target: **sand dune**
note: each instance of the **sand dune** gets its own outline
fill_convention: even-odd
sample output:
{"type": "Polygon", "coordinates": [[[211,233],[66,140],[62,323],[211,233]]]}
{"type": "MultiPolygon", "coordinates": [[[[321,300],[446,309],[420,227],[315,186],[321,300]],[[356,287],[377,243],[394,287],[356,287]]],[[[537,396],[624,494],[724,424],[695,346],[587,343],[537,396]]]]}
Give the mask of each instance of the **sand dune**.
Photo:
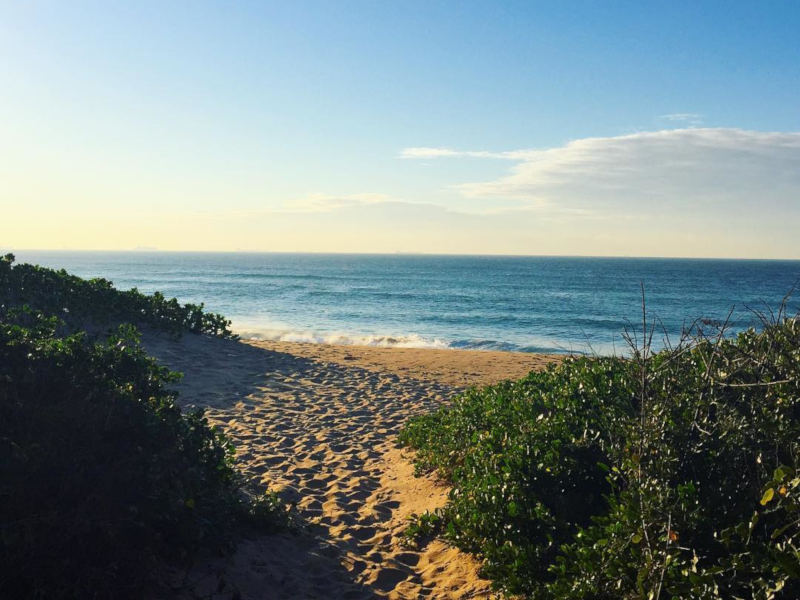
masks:
{"type": "Polygon", "coordinates": [[[230,557],[203,559],[174,580],[174,595],[186,598],[254,599],[297,598],[490,598],[489,583],[477,577],[478,565],[472,558],[436,540],[419,551],[403,547],[400,536],[410,514],[443,505],[448,490],[429,477],[416,479],[407,456],[393,444],[397,431],[408,417],[435,408],[467,385],[492,382],[504,377],[517,377],[553,358],[509,353],[366,348],[271,342],[243,343],[188,335],[178,341],[150,334],[145,341],[148,350],[168,366],[186,374],[179,388],[184,402],[205,407],[210,421],[223,427],[236,444],[238,467],[248,476],[295,505],[308,528],[296,534],[263,535],[243,540],[230,557]]]}

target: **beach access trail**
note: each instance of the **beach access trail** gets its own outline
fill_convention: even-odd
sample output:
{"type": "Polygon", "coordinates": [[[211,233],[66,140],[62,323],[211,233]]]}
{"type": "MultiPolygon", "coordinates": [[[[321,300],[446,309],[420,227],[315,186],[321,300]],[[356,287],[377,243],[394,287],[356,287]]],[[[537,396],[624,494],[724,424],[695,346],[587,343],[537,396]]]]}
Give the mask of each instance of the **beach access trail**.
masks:
{"type": "Polygon", "coordinates": [[[436,540],[417,551],[403,547],[400,539],[409,515],[444,505],[448,490],[432,477],[414,478],[409,453],[396,448],[395,440],[400,427],[411,416],[435,409],[465,387],[519,377],[558,358],[540,355],[470,351],[336,346],[282,342],[233,341],[190,334],[177,339],[147,334],[145,348],[167,367],[185,374],[179,386],[181,405],[203,407],[211,424],[220,425],[235,443],[237,465],[247,478],[278,493],[284,501],[294,504],[305,526],[297,532],[246,536],[228,557],[204,557],[171,581],[176,596],[184,598],[254,599],[491,598],[488,582],[477,577],[478,565],[473,558],[436,540]]]}

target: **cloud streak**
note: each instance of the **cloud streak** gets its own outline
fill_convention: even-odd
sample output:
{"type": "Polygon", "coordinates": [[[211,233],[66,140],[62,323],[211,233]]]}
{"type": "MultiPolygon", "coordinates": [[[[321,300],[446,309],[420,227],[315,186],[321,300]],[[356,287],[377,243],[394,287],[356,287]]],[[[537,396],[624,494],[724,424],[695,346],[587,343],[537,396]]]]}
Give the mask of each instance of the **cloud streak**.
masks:
{"type": "Polygon", "coordinates": [[[275,212],[302,213],[308,213],[329,212],[347,208],[359,207],[390,202],[391,198],[386,194],[377,193],[335,194],[314,193],[301,198],[289,201],[275,212]]]}
{"type": "Polygon", "coordinates": [[[400,154],[400,158],[407,159],[427,159],[450,158],[478,158],[493,159],[516,160],[523,158],[529,151],[494,152],[486,151],[460,151],[447,148],[425,147],[410,147],[402,150],[400,154]]]}
{"type": "Polygon", "coordinates": [[[661,115],[657,118],[661,120],[692,126],[700,126],[703,122],[703,116],[696,113],[672,113],[670,114],[661,115]]]}

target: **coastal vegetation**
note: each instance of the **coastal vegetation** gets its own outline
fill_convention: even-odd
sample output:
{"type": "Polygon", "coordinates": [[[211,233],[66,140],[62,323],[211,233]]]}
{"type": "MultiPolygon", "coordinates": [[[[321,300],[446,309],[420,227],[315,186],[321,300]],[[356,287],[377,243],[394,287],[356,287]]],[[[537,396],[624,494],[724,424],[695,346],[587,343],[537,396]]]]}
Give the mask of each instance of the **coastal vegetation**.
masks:
{"type": "Polygon", "coordinates": [[[761,330],[750,329],[730,339],[721,325],[712,334],[702,322],[676,346],[651,354],[652,327],[645,320],[638,341],[632,334],[630,357],[573,357],[520,380],[467,391],[448,406],[409,421],[400,435],[400,443],[415,449],[418,471],[435,471],[453,486],[445,508],[413,517],[407,535],[412,544],[436,534],[483,559],[483,572],[505,593],[544,599],[800,598],[800,321],[783,313],[764,318],[761,330]]]}
{"type": "Polygon", "coordinates": [[[135,288],[125,291],[114,288],[112,282],[102,278],[84,279],[67,272],[25,263],[14,264],[15,258],[12,253],[0,258],[0,305],[6,308],[24,306],[56,316],[72,330],[90,329],[94,330],[105,325],[123,322],[177,334],[188,332],[227,338],[235,337],[230,329],[230,322],[223,315],[207,312],[202,304],[180,304],[176,298],[167,299],[159,291],[147,296],[135,288]]]}
{"type": "Polygon", "coordinates": [[[230,337],[229,322],[219,315],[206,313],[201,306],[181,305],[158,294],[116,291],[108,280],[85,280],[63,272],[13,262],[12,255],[0,259],[0,545],[0,596],[10,598],[138,597],[149,575],[167,563],[178,564],[200,549],[219,550],[228,546],[241,526],[279,527],[285,514],[274,496],[250,494],[233,464],[233,447],[223,433],[208,423],[201,409],[183,413],[170,386],[179,376],[153,361],[139,345],[140,335],[132,322],[176,333],[191,332],[230,337]]]}
{"type": "MultiPolygon", "coordinates": [[[[651,353],[652,326],[645,319],[627,357],[573,357],[522,379],[467,391],[436,412],[411,419],[401,432],[399,443],[414,449],[417,470],[436,472],[453,486],[446,507],[414,517],[406,533],[410,545],[436,535],[482,558],[483,572],[505,594],[549,600],[752,598],[791,600],[800,594],[800,320],[781,312],[763,319],[762,327],[728,337],[725,325],[698,322],[677,345],[651,353]]],[[[232,442],[198,410],[181,411],[173,385],[179,376],[155,362],[141,347],[139,327],[178,336],[199,334],[231,338],[230,322],[198,305],[182,305],[161,295],[117,290],[106,280],[84,280],[67,273],[15,262],[9,254],[0,263],[0,598],[140,597],[149,577],[167,565],[187,562],[200,551],[224,551],[245,528],[276,529],[286,524],[286,512],[275,496],[255,493],[235,469],[232,442]]]]}

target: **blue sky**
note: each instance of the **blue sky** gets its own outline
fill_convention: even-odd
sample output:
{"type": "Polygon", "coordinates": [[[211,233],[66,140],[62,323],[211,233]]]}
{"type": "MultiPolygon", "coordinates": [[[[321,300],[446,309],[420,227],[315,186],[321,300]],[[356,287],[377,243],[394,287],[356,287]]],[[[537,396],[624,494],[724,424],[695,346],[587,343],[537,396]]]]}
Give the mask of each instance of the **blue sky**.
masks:
{"type": "Polygon", "coordinates": [[[4,129],[0,151],[0,207],[12,217],[0,226],[0,247],[124,248],[149,245],[166,249],[360,251],[800,257],[793,235],[800,223],[800,165],[800,4],[793,2],[395,2],[138,2],[0,3],[0,118],[4,129]]]}

